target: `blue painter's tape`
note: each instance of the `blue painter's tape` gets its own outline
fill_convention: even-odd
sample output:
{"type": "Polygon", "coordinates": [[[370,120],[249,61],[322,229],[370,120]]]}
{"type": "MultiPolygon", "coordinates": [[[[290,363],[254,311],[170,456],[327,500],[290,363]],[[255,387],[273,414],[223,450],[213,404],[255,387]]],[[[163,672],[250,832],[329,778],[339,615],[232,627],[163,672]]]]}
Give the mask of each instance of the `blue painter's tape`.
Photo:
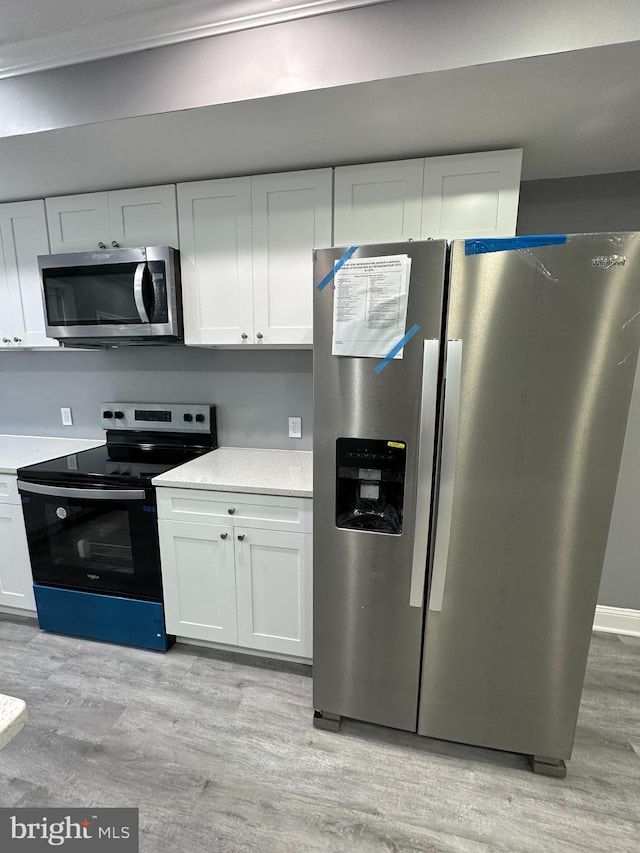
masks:
{"type": "Polygon", "coordinates": [[[542,246],[566,244],[567,234],[549,234],[547,235],[534,235],[511,238],[481,239],[471,239],[465,241],[465,255],[473,255],[496,252],[533,248],[542,246]]]}
{"type": "Polygon", "coordinates": [[[391,350],[385,357],[375,368],[375,372],[378,374],[384,369],[395,356],[406,344],[420,329],[420,325],[414,324],[409,330],[391,350]]]}
{"type": "Polygon", "coordinates": [[[344,254],[335,264],[333,268],[322,280],[317,286],[317,290],[321,291],[331,282],[335,275],[342,267],[353,255],[359,247],[355,245],[349,248],[344,254]]]}

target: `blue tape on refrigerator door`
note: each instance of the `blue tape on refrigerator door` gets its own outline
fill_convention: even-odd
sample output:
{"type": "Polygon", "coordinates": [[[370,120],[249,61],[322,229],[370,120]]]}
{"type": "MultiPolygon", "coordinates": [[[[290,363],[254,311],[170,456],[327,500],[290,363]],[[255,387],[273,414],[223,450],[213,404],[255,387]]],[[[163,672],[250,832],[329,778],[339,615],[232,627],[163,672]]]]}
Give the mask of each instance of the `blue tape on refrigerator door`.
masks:
{"type": "Polygon", "coordinates": [[[388,353],[383,360],[378,363],[375,368],[375,372],[378,374],[388,365],[412,337],[420,330],[420,326],[418,324],[414,324],[409,330],[388,353]]]}
{"type": "Polygon", "coordinates": [[[336,274],[353,255],[359,247],[354,245],[349,248],[335,264],[333,268],[322,280],[317,286],[317,290],[321,291],[329,284],[336,274]]]}
{"type": "Polygon", "coordinates": [[[55,848],[67,851],[97,851],[107,853],[138,853],[139,814],[137,808],[0,808],[0,850],[7,853],[37,853],[55,848]]]}

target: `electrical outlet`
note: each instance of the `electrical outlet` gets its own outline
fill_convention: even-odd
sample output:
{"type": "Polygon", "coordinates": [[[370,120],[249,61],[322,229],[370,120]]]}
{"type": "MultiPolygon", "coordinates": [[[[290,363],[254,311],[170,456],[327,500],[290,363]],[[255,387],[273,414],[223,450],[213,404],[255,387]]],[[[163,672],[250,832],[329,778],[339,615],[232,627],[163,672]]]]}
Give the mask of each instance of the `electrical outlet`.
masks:
{"type": "Polygon", "coordinates": [[[60,409],[61,415],[62,425],[69,426],[73,425],[71,408],[66,408],[64,407],[60,409]]]}
{"type": "Polygon", "coordinates": [[[301,417],[288,417],[288,430],[289,438],[301,438],[302,434],[301,417]]]}

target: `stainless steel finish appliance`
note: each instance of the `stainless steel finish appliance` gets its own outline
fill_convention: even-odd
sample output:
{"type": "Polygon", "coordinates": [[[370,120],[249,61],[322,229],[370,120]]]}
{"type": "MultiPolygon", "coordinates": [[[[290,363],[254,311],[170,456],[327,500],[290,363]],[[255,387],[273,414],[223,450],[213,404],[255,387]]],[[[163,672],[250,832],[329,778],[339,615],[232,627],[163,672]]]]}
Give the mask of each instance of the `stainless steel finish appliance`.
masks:
{"type": "Polygon", "coordinates": [[[169,247],[147,247],[131,249],[110,249],[98,251],[38,256],[47,336],[60,340],[65,346],[119,346],[124,344],[159,343],[175,343],[183,340],[180,267],[178,250],[169,247]]]}
{"type": "MultiPolygon", "coordinates": [[[[571,751],[640,342],[640,234],[592,234],[485,241],[409,243],[359,247],[354,259],[405,253],[412,259],[406,329],[417,323],[421,330],[404,346],[404,358],[390,361],[378,374],[374,358],[332,357],[333,286],[315,292],[314,326],[314,700],[316,725],[336,729],[342,715],[445,739],[526,754],[537,771],[561,776],[571,751]],[[361,487],[371,477],[372,468],[382,487],[376,500],[363,500],[361,487]],[[405,444],[401,488],[393,449],[405,444]],[[341,523],[350,514],[358,526],[341,523]]],[[[341,248],[315,252],[315,283],[323,281],[346,250],[341,248]]]]}
{"type": "Polygon", "coordinates": [[[45,630],[165,650],[173,642],[165,634],[155,492],[151,478],[217,447],[215,407],[201,404],[143,404],[115,402],[101,405],[101,420],[107,431],[107,445],[18,469],[18,488],[21,495],[40,626],[45,630]]]}

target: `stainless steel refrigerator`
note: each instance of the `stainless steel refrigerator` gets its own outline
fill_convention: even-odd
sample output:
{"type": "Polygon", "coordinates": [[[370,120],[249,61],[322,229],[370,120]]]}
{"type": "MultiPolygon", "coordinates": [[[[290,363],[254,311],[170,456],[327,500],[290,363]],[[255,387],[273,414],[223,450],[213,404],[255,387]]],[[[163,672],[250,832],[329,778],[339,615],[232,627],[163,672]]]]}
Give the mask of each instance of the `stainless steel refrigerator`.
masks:
{"type": "Polygon", "coordinates": [[[571,752],[640,342],[640,233],[551,236],[479,241],[428,241],[325,249],[315,251],[314,354],[314,724],[336,731],[343,716],[453,741],[528,754],[536,771],[561,776],[571,752]],[[332,355],[335,271],[346,255],[352,260],[404,254],[411,259],[406,328],[420,327],[397,358],[382,365],[376,358],[332,355]]]}

